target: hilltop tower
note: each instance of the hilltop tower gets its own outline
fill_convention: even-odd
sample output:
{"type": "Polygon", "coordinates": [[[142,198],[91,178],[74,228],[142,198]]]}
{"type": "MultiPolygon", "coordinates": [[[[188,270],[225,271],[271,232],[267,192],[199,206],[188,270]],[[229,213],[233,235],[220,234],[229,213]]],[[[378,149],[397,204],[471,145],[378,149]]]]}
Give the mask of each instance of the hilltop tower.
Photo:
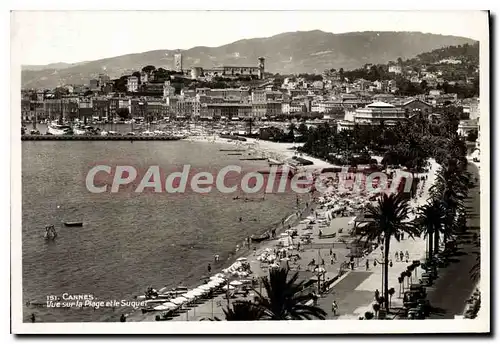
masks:
{"type": "Polygon", "coordinates": [[[259,70],[258,71],[258,75],[259,79],[263,79],[264,78],[265,66],[265,58],[263,57],[259,57],[258,60],[259,61],[258,66],[259,70]]]}
{"type": "Polygon", "coordinates": [[[183,70],[182,61],[182,55],[179,51],[179,53],[174,54],[174,67],[176,72],[181,72],[181,74],[183,70]]]}

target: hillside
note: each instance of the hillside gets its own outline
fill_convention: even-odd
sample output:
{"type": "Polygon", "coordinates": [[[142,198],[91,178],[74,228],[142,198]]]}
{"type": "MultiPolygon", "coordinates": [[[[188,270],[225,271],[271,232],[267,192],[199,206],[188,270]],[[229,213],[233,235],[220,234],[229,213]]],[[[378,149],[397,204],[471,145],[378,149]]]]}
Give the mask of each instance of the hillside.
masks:
{"type": "Polygon", "coordinates": [[[86,60],[85,62],[73,63],[68,63],[62,62],[54,63],[46,65],[23,65],[22,68],[23,71],[38,71],[46,69],[51,69],[56,70],[68,68],[80,65],[88,62],[86,60]]]}
{"type": "Polygon", "coordinates": [[[464,63],[468,63],[474,65],[479,65],[479,43],[471,44],[466,44],[458,46],[451,46],[443,48],[437,49],[417,55],[417,60],[425,64],[434,64],[438,63],[442,60],[451,59],[457,59],[464,63]]]}
{"type": "MultiPolygon", "coordinates": [[[[185,69],[193,66],[210,67],[221,65],[246,66],[255,66],[260,55],[266,57],[266,71],[274,73],[296,73],[321,72],[326,69],[336,68],[353,69],[368,63],[386,63],[391,60],[412,58],[419,54],[452,45],[471,44],[476,42],[468,38],[411,32],[359,32],[336,34],[315,30],[316,31],[282,33],[268,38],[257,38],[240,40],[220,47],[196,47],[182,51],[185,69]]],[[[112,79],[149,65],[173,70],[173,58],[174,50],[157,50],[147,52],[120,56],[93,61],[62,69],[52,68],[41,70],[23,70],[22,75],[22,87],[27,88],[49,88],[65,84],[78,84],[87,83],[90,78],[95,77],[104,70],[112,79]]]]}

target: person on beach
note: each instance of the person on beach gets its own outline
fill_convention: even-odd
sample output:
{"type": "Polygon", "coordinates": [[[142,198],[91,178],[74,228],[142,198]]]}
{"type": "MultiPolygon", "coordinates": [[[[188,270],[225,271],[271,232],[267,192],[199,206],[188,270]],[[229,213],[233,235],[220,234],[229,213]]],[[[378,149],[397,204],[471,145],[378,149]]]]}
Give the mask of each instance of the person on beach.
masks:
{"type": "Polygon", "coordinates": [[[330,259],[330,264],[333,265],[334,264],[334,260],[332,255],[330,259]]]}
{"type": "Polygon", "coordinates": [[[211,266],[209,263],[207,269],[208,269],[208,273],[211,273],[211,266]]]}
{"type": "Polygon", "coordinates": [[[408,261],[410,259],[408,250],[406,250],[405,255],[406,260],[408,261]]]}
{"type": "Polygon", "coordinates": [[[120,317],[120,322],[126,322],[126,318],[124,314],[123,313],[120,317]]]}
{"type": "Polygon", "coordinates": [[[399,255],[397,251],[396,250],[395,255],[396,262],[399,262],[399,255]]]}
{"type": "Polygon", "coordinates": [[[253,254],[255,257],[256,253],[256,249],[254,246],[253,250],[253,254]]]}
{"type": "Polygon", "coordinates": [[[367,259],[366,262],[366,270],[369,270],[369,259],[367,259]]]}
{"type": "Polygon", "coordinates": [[[333,259],[336,261],[337,260],[336,255],[336,253],[333,253],[333,259]]]}
{"type": "Polygon", "coordinates": [[[239,217],[239,222],[242,222],[242,217],[239,217]]]}
{"type": "Polygon", "coordinates": [[[30,318],[32,323],[35,323],[36,321],[36,317],[35,313],[32,313],[30,318]]]}
{"type": "Polygon", "coordinates": [[[330,256],[332,256],[333,252],[332,248],[330,248],[330,252],[329,250],[330,256]]]}
{"type": "Polygon", "coordinates": [[[400,251],[399,256],[400,254],[400,261],[403,262],[404,260],[404,256],[403,251],[400,251]]]}
{"type": "Polygon", "coordinates": [[[338,306],[335,300],[332,303],[332,311],[334,314],[334,316],[336,316],[338,308],[338,306]]]}
{"type": "Polygon", "coordinates": [[[220,257],[219,256],[218,254],[215,254],[214,258],[215,260],[215,262],[219,262],[220,257]]]}

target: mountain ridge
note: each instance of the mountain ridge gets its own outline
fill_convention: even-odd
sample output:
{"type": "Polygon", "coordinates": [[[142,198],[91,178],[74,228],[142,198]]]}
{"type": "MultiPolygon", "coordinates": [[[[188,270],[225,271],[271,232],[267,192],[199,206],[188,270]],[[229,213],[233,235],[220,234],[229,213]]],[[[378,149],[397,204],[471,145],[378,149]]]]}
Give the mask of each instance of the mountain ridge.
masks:
{"type": "Polygon", "coordinates": [[[112,79],[149,65],[173,70],[173,54],[179,51],[183,54],[183,67],[187,69],[196,66],[207,68],[223,65],[244,66],[256,66],[258,56],[266,56],[266,71],[280,74],[312,72],[319,73],[326,69],[337,68],[351,69],[358,68],[367,63],[386,63],[391,60],[411,58],[421,53],[452,45],[472,44],[477,42],[469,38],[416,32],[368,31],[335,34],[317,30],[280,33],[271,37],[247,38],[216,47],[198,46],[182,50],[160,49],[70,64],[60,63],[48,65],[53,67],[31,70],[22,69],[22,86],[30,88],[48,88],[66,84],[77,84],[88,83],[89,79],[96,77],[99,73],[106,72],[112,79]]]}

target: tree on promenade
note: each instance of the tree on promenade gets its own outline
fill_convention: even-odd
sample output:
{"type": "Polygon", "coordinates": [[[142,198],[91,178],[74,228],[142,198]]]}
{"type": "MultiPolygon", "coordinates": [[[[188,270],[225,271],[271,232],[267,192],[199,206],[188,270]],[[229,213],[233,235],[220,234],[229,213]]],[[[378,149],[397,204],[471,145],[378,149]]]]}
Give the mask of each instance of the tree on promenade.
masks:
{"type": "Polygon", "coordinates": [[[250,301],[236,301],[230,306],[223,310],[225,317],[226,321],[253,321],[262,319],[264,312],[262,308],[258,305],[250,301]]]}
{"type": "Polygon", "coordinates": [[[416,222],[416,224],[420,227],[428,241],[428,254],[427,258],[432,260],[433,254],[433,239],[436,232],[441,232],[444,221],[444,210],[441,202],[435,199],[431,199],[423,206],[419,207],[416,222]]]}
{"type": "MultiPolygon", "coordinates": [[[[440,202],[443,208],[444,218],[443,224],[441,231],[445,241],[459,229],[458,213],[465,213],[464,201],[467,196],[470,183],[470,177],[463,164],[456,159],[448,159],[447,164],[438,171],[436,181],[430,190],[431,198],[440,202]]],[[[434,251],[436,254],[439,250],[439,236],[440,232],[435,231],[434,244],[434,251]]]]}
{"type": "Polygon", "coordinates": [[[262,277],[262,282],[266,297],[257,291],[256,304],[264,311],[263,319],[270,320],[309,320],[315,318],[324,320],[326,316],[326,312],[322,309],[314,305],[306,305],[307,302],[311,300],[311,296],[305,293],[306,284],[305,281],[297,282],[298,276],[297,272],[289,278],[289,270],[284,268],[270,270],[269,277],[262,277]]]}
{"type": "Polygon", "coordinates": [[[400,234],[405,233],[412,238],[419,235],[419,229],[412,222],[408,221],[408,216],[410,208],[407,199],[403,198],[401,194],[383,194],[379,199],[376,205],[371,205],[367,207],[368,217],[373,218],[373,222],[369,223],[366,229],[366,233],[362,236],[367,238],[367,242],[383,239],[384,251],[384,261],[383,265],[384,271],[384,301],[386,310],[389,311],[388,279],[390,243],[391,238],[395,237],[399,242],[400,234]]]}

